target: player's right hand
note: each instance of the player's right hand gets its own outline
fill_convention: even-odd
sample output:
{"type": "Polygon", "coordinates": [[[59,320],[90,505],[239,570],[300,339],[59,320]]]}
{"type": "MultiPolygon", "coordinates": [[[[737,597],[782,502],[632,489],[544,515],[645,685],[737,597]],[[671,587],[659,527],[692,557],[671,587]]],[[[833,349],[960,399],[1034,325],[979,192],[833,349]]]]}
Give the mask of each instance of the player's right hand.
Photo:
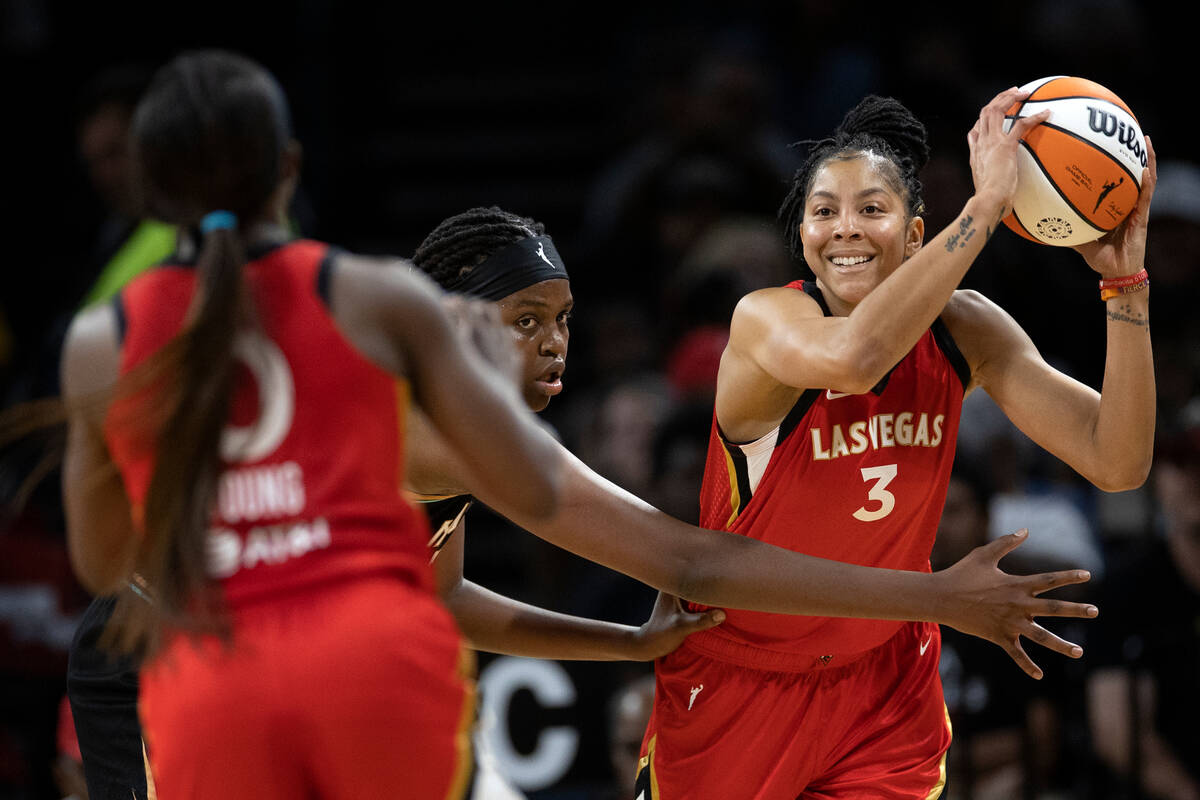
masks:
{"type": "Polygon", "coordinates": [[[976,196],[989,204],[995,205],[1003,217],[1012,207],[1013,197],[1017,187],[1017,153],[1019,140],[1029,131],[1049,117],[1049,110],[1018,119],[1006,133],[1004,126],[1007,109],[1017,102],[1029,96],[1030,92],[1012,88],[1000,93],[981,110],[979,117],[967,136],[970,153],[970,161],[976,196]]]}
{"type": "Polygon", "coordinates": [[[1027,539],[1028,530],[1020,530],[977,548],[950,567],[934,574],[942,584],[944,593],[942,621],[959,631],[985,639],[999,645],[1031,678],[1040,679],[1044,673],[1023,650],[1021,636],[1071,658],[1080,658],[1083,652],[1082,648],[1055,635],[1038,624],[1034,619],[1041,616],[1088,618],[1097,617],[1098,609],[1093,605],[1040,597],[1043,593],[1065,586],[1089,581],[1091,575],[1085,570],[1071,570],[1023,576],[1006,573],[998,567],[999,560],[1027,539]]]}
{"type": "Polygon", "coordinates": [[[652,660],[676,650],[690,634],[722,624],[726,613],[721,609],[710,609],[700,613],[686,611],[678,597],[660,592],[650,617],[634,634],[634,650],[630,656],[632,660],[652,660]]]}

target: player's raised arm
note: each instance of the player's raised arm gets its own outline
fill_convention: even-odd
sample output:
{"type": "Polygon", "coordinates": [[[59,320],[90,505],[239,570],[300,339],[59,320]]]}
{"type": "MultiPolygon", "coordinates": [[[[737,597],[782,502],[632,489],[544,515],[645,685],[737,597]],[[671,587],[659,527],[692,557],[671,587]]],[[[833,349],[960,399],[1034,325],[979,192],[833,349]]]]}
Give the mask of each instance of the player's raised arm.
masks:
{"type": "Polygon", "coordinates": [[[962,292],[947,306],[946,321],[972,367],[974,385],[983,388],[1020,430],[1102,490],[1121,491],[1142,486],[1149,472],[1152,456],[1156,410],[1155,380],[1149,321],[1149,283],[1138,275],[1143,272],[1149,208],[1157,179],[1154,149],[1147,137],[1148,161],[1136,209],[1113,233],[1076,248],[1102,281],[1131,282],[1105,299],[1097,296],[1097,315],[1102,305],[1106,318],[1106,360],[1102,387],[1097,391],[1051,367],[1019,324],[1003,310],[975,292],[962,292]]]}

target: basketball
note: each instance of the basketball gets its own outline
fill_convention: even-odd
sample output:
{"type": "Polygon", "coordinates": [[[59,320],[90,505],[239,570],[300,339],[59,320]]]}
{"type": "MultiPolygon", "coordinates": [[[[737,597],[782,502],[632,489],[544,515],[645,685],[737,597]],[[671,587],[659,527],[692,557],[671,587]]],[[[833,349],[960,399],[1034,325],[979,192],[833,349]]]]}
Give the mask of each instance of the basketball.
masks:
{"type": "Polygon", "coordinates": [[[1006,113],[1005,130],[1010,128],[1015,120],[1049,109],[1051,116],[1024,136],[1018,157],[1018,184],[1011,213],[1002,220],[1011,230],[1032,241],[1055,246],[1072,246],[1092,241],[1115,229],[1135,207],[1147,156],[1143,134],[1134,113],[1116,94],[1098,83],[1078,77],[1054,76],[1029,82],[1021,88],[1032,93],[1028,98],[1013,105],[1006,113]]]}

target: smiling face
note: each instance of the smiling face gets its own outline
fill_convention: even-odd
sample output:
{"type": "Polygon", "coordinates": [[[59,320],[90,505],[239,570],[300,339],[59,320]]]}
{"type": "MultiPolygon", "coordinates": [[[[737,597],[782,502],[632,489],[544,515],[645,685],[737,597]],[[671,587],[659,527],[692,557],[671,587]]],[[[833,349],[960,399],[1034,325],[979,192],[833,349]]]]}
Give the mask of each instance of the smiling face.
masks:
{"type": "Polygon", "coordinates": [[[569,281],[564,279],[552,279],[540,282],[500,299],[497,303],[503,320],[514,332],[524,363],[522,394],[529,407],[536,412],[544,409],[552,397],[561,392],[569,338],[569,321],[574,304],[569,281]]]}
{"type": "Polygon", "coordinates": [[[816,171],[806,198],[801,226],[804,260],[813,271],[830,307],[836,314],[846,315],[905,260],[917,252],[923,240],[924,224],[922,218],[909,215],[905,196],[890,162],[872,153],[859,153],[829,160],[816,171]]]}

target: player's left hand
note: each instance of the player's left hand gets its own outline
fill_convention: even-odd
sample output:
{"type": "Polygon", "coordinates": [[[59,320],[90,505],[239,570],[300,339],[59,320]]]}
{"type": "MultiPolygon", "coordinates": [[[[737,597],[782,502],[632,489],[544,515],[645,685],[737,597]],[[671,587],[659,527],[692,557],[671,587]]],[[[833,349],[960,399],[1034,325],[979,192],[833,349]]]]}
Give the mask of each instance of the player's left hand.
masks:
{"type": "Polygon", "coordinates": [[[641,660],[652,660],[676,650],[690,634],[722,624],[726,613],[720,609],[711,609],[705,612],[695,613],[684,611],[680,598],[660,592],[650,617],[634,634],[636,657],[641,660]]]}
{"type": "Polygon", "coordinates": [[[1083,583],[1090,579],[1090,574],[1082,570],[1066,570],[1025,576],[1006,573],[998,567],[999,560],[1018,547],[1029,536],[1026,528],[976,548],[951,566],[934,573],[934,577],[945,587],[944,599],[938,604],[942,622],[964,633],[988,640],[1003,648],[1022,670],[1035,679],[1041,679],[1043,672],[1024,650],[1021,641],[1022,637],[1071,658],[1081,658],[1082,648],[1057,636],[1038,624],[1035,618],[1040,616],[1094,618],[1099,612],[1094,605],[1040,597],[1043,593],[1065,586],[1083,583]]]}
{"type": "Polygon", "coordinates": [[[1136,206],[1127,218],[1114,230],[1097,240],[1079,245],[1073,248],[1082,255],[1090,267],[1106,279],[1115,278],[1134,274],[1143,269],[1149,210],[1157,179],[1156,158],[1150,137],[1146,136],[1145,141],[1148,158],[1147,166],[1143,171],[1141,188],[1136,206]]]}

